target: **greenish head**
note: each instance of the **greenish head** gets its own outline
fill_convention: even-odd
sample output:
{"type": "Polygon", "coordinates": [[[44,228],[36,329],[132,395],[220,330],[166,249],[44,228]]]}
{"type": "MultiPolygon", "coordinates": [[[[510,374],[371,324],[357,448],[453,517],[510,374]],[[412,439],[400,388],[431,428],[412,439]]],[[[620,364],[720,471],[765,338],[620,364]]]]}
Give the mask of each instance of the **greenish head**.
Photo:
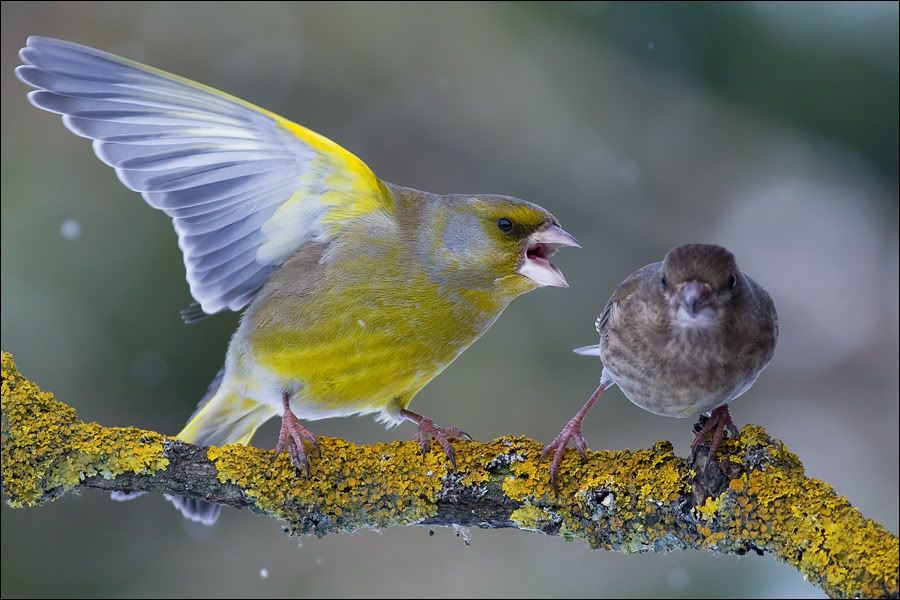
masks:
{"type": "Polygon", "coordinates": [[[542,207],[513,197],[494,195],[447,195],[428,197],[424,210],[420,213],[423,236],[420,241],[421,249],[433,261],[442,278],[460,281],[479,289],[499,285],[519,293],[541,286],[567,287],[566,281],[560,270],[549,262],[549,258],[562,246],[580,247],[576,239],[563,230],[553,215],[542,207]]]}

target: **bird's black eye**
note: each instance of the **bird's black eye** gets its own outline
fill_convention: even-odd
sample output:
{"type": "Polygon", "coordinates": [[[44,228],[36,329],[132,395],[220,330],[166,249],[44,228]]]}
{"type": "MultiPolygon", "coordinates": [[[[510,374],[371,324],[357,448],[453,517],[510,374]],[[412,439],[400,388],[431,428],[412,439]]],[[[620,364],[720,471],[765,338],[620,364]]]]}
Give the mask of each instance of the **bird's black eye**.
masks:
{"type": "Polygon", "coordinates": [[[661,285],[663,290],[666,290],[668,286],[667,281],[665,277],[662,277],[660,281],[661,285]]]}
{"type": "Polygon", "coordinates": [[[501,218],[497,221],[497,225],[500,230],[505,233],[509,233],[512,229],[513,225],[510,219],[506,218],[501,218]]]}
{"type": "Polygon", "coordinates": [[[730,277],[728,285],[730,289],[734,289],[735,288],[737,284],[737,280],[735,275],[733,273],[730,277]]]}

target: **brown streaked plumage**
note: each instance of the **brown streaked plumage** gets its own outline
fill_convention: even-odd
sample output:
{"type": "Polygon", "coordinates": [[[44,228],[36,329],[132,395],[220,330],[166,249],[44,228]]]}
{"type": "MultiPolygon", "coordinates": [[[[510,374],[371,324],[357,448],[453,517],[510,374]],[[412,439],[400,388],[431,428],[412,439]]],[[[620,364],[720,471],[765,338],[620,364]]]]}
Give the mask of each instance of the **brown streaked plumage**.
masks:
{"type": "Polygon", "coordinates": [[[694,417],[711,411],[712,415],[700,429],[693,443],[695,447],[713,432],[711,456],[715,453],[727,429],[737,434],[726,405],[749,389],[773,356],[778,334],[777,316],[774,304],[766,291],[738,268],[733,255],[720,245],[686,244],[672,249],[662,261],[644,266],[625,279],[614,292],[596,322],[599,344],[575,350],[582,354],[599,355],[604,365],[600,384],[584,406],[544,451],[544,458],[552,451],[551,476],[554,480],[568,440],[583,454],[586,446],[581,429],[584,416],[605,389],[616,383],[633,403],[653,413],[673,417],[694,417]]]}

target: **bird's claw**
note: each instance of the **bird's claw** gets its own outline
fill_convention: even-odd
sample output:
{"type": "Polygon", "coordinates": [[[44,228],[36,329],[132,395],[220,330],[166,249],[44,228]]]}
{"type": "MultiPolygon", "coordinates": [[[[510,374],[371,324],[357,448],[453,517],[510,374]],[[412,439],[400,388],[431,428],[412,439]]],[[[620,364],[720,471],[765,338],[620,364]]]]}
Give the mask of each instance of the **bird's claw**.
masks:
{"type": "Polygon", "coordinates": [[[305,473],[307,479],[310,479],[310,467],[304,442],[308,442],[315,451],[317,456],[321,456],[321,450],[315,435],[304,427],[292,412],[286,411],[282,417],[282,422],[278,442],[275,449],[275,458],[286,449],[295,468],[299,471],[305,473]]]}
{"type": "Polygon", "coordinates": [[[713,461],[716,453],[725,437],[726,431],[736,438],[740,435],[740,431],[732,420],[727,404],[713,410],[709,418],[701,418],[700,422],[694,426],[695,436],[691,446],[692,452],[692,459],[696,460],[698,450],[709,434],[713,432],[713,436],[705,468],[713,461]]]}
{"type": "Polygon", "coordinates": [[[458,428],[446,428],[435,425],[431,419],[424,418],[419,422],[415,440],[419,443],[423,453],[428,453],[431,440],[435,441],[441,446],[451,465],[455,470],[456,466],[455,451],[449,440],[463,438],[467,440],[474,439],[467,433],[458,428]]]}
{"type": "Polygon", "coordinates": [[[553,457],[550,467],[550,480],[552,485],[556,490],[556,477],[562,460],[569,442],[572,441],[574,447],[578,451],[582,458],[586,458],[586,452],[588,447],[582,431],[582,420],[576,417],[570,420],[551,443],[544,448],[539,459],[539,463],[543,462],[549,455],[552,451],[553,457]]]}

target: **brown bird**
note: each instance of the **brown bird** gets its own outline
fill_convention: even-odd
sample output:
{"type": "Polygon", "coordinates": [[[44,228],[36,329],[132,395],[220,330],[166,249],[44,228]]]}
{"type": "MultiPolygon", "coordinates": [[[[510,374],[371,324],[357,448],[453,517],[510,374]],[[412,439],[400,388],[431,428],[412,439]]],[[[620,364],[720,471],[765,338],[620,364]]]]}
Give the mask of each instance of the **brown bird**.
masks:
{"type": "Polygon", "coordinates": [[[633,273],[618,286],[597,321],[599,344],[576,349],[575,353],[600,356],[604,366],[599,385],[582,408],[543,451],[542,460],[554,452],[550,472],[553,483],[569,440],[584,457],[587,446],[581,431],[585,415],[603,392],[615,383],[635,405],[656,414],[673,417],[694,417],[711,411],[711,416],[698,430],[692,446],[695,450],[709,433],[713,433],[710,456],[714,456],[727,430],[736,436],[738,431],[731,418],[727,404],[749,389],[773,356],[778,334],[777,315],[773,301],[763,288],[739,269],[731,252],[719,246],[702,244],[686,244],[672,249],[662,261],[647,265],[633,273]]]}

